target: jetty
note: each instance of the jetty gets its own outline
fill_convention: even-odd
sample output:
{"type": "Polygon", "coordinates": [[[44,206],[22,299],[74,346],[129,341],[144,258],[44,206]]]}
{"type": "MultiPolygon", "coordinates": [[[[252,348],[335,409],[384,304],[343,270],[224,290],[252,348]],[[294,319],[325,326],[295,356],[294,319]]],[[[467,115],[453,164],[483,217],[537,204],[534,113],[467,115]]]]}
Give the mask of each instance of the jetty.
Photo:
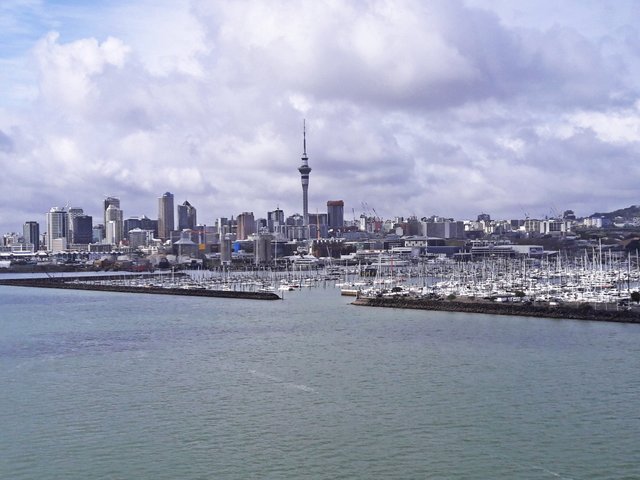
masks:
{"type": "Polygon", "coordinates": [[[359,297],[351,304],[361,306],[412,309],[456,312],[516,316],[539,317],[561,319],[571,319],[640,324],[640,309],[617,309],[615,305],[605,306],[600,304],[597,308],[590,304],[560,304],[554,305],[547,302],[497,302],[479,299],[458,299],[454,300],[421,298],[417,297],[359,297]]]}
{"type": "Polygon", "coordinates": [[[200,288],[194,285],[160,284],[149,282],[150,276],[128,276],[126,281],[121,281],[105,276],[79,276],[73,277],[30,278],[26,279],[0,279],[0,285],[26,287],[97,291],[144,294],[169,295],[227,298],[262,300],[281,300],[280,296],[273,292],[226,290],[222,289],[200,288]]]}

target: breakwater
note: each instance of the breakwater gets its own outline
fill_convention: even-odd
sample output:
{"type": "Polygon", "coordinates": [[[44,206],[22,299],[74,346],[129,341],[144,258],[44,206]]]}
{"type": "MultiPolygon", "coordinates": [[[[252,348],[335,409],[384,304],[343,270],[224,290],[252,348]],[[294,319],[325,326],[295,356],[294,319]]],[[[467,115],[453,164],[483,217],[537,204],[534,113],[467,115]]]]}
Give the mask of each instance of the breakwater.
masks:
{"type": "Polygon", "coordinates": [[[616,309],[615,305],[605,307],[601,304],[597,309],[589,304],[569,305],[558,305],[506,302],[502,303],[480,300],[438,300],[422,298],[400,297],[362,297],[355,300],[352,304],[362,306],[413,309],[429,310],[500,315],[523,316],[565,319],[572,319],[629,323],[640,323],[640,312],[636,310],[630,310],[616,309]]]}
{"type": "Polygon", "coordinates": [[[91,280],[109,278],[102,276],[100,277],[75,277],[53,278],[9,279],[0,280],[0,285],[43,288],[50,288],[129,293],[144,294],[172,295],[189,296],[265,300],[280,300],[279,296],[272,292],[230,291],[199,288],[178,288],[151,286],[147,285],[143,286],[112,285],[84,283],[91,280]]]}

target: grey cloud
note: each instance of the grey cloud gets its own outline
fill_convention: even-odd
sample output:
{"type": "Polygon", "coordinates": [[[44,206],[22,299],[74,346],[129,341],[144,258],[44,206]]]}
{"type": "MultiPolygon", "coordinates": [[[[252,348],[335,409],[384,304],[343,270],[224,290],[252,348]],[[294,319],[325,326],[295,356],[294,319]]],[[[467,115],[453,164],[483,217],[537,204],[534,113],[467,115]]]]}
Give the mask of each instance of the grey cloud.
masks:
{"type": "Polygon", "coordinates": [[[1,130],[0,131],[0,151],[2,152],[9,153],[13,151],[14,147],[14,143],[10,137],[1,130]]]}
{"type": "MultiPolygon", "coordinates": [[[[3,190],[20,181],[35,213],[69,200],[96,215],[103,194],[120,195],[125,215],[156,214],[156,197],[167,190],[194,203],[206,224],[218,216],[252,210],[259,216],[278,205],[288,214],[300,210],[301,197],[298,167],[302,150],[302,118],[307,117],[311,209],[323,209],[327,200],[340,198],[359,215],[362,200],[374,206],[382,216],[435,213],[467,218],[481,211],[507,216],[522,215],[519,205],[533,212],[547,211],[550,203],[585,214],[630,202],[640,173],[634,163],[639,148],[636,141],[615,142],[603,140],[595,129],[571,123],[571,112],[593,112],[614,116],[639,99],[634,77],[637,33],[633,27],[611,31],[606,41],[565,26],[523,29],[507,25],[494,13],[458,2],[375,2],[313,2],[303,8],[288,2],[197,2],[186,24],[196,24],[202,35],[181,37],[180,29],[166,33],[178,37],[168,60],[176,68],[159,69],[162,51],[152,51],[154,69],[136,44],[135,30],[127,33],[128,42],[105,44],[102,39],[75,44],[73,40],[49,39],[49,48],[34,53],[51,57],[35,63],[43,86],[38,99],[21,113],[10,111],[0,119],[0,150],[8,166],[0,185],[3,190]],[[66,54],[81,64],[82,69],[61,68],[66,54]],[[43,176],[24,176],[24,165],[34,166],[43,176]],[[75,97],[73,85],[81,86],[82,102],[75,97]],[[625,170],[623,178],[611,175],[612,168],[625,170]],[[14,125],[22,134],[12,137],[14,125]]],[[[103,25],[101,31],[117,28],[103,25]]]]}

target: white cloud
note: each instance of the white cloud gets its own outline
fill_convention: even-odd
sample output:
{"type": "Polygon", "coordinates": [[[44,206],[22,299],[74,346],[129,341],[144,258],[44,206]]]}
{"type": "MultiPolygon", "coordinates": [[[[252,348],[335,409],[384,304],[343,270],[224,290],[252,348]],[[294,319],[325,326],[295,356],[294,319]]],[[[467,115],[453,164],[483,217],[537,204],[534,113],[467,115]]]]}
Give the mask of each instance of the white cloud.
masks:
{"type": "MultiPolygon", "coordinates": [[[[17,229],[27,212],[35,215],[68,200],[98,216],[102,194],[120,195],[126,215],[156,215],[157,197],[167,190],[197,206],[200,220],[211,225],[215,217],[252,209],[260,217],[278,204],[289,214],[301,209],[301,192],[298,168],[302,151],[302,119],[306,117],[311,174],[310,208],[324,210],[327,200],[341,198],[359,214],[363,200],[374,206],[382,216],[434,213],[469,218],[484,210],[495,216],[520,216],[522,207],[535,212],[548,211],[550,203],[585,214],[634,203],[639,142],[636,27],[609,20],[606,42],[599,28],[581,29],[569,18],[520,22],[504,13],[507,6],[455,1],[288,2],[138,1],[103,5],[94,16],[89,8],[74,17],[74,4],[65,5],[65,15],[44,17],[30,55],[0,54],[1,65],[22,65],[21,75],[0,77],[11,97],[0,109],[0,157],[4,170],[0,185],[4,192],[18,184],[29,211],[1,212],[0,227],[17,229]],[[628,173],[623,179],[607,175],[612,164],[628,173]],[[65,34],[49,33],[51,23],[65,34]],[[75,17],[75,31],[64,22],[75,17]]],[[[584,24],[590,16],[575,3],[584,24]]],[[[540,17],[545,10],[523,3],[540,17]]]]}
{"type": "Polygon", "coordinates": [[[100,44],[95,38],[77,40],[67,44],[60,44],[58,32],[50,32],[36,45],[34,53],[39,66],[41,97],[43,101],[61,109],[72,108],[81,108],[95,96],[99,94],[92,78],[101,74],[110,65],[119,68],[123,67],[125,58],[129,50],[120,40],[110,37],[100,44]]]}
{"type": "Polygon", "coordinates": [[[640,142],[640,100],[634,107],[620,110],[606,111],[587,111],[579,112],[569,116],[568,122],[572,123],[581,128],[586,128],[594,130],[600,139],[605,142],[618,143],[635,143],[640,142]]]}

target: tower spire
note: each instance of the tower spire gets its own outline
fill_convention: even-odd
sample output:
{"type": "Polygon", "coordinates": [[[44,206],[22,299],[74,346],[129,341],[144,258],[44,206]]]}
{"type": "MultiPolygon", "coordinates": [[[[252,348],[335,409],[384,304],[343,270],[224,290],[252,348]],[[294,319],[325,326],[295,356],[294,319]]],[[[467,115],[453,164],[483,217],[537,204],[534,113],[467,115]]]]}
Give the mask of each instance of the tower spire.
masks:
{"type": "Polygon", "coordinates": [[[308,159],[306,152],[306,119],[303,119],[303,153],[302,160],[306,162],[308,159]]]}
{"type": "Polygon", "coordinates": [[[308,194],[309,176],[311,169],[308,164],[308,159],[306,151],[306,118],[303,121],[303,146],[302,165],[298,169],[301,176],[301,180],[303,197],[303,219],[305,230],[308,231],[309,222],[308,205],[308,194]]]}

